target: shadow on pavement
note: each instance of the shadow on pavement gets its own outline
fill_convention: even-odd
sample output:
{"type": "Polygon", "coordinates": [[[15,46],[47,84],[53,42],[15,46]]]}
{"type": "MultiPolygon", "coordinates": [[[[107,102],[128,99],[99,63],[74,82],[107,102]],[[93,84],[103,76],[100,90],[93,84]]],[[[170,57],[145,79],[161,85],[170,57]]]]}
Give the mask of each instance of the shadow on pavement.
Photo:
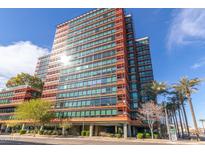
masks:
{"type": "Polygon", "coordinates": [[[0,140],[0,145],[52,145],[50,144],[40,143],[28,142],[24,141],[20,141],[6,140],[0,140]]]}

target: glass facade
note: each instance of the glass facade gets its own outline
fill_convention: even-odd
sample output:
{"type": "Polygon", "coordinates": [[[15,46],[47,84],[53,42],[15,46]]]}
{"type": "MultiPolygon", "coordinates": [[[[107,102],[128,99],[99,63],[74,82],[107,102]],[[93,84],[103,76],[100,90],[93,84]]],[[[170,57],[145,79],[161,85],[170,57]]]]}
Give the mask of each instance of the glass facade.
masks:
{"type": "Polygon", "coordinates": [[[127,34],[127,44],[128,56],[129,76],[128,74],[129,78],[130,98],[130,106],[131,110],[130,114],[132,119],[136,119],[136,110],[140,101],[139,92],[139,86],[140,82],[139,81],[138,67],[137,58],[137,53],[135,41],[135,36],[134,32],[132,16],[131,15],[127,15],[126,18],[126,29],[128,33],[127,34]]]}
{"type": "Polygon", "coordinates": [[[21,85],[23,86],[18,86],[1,90],[0,93],[0,122],[1,124],[1,120],[9,120],[13,118],[13,114],[16,108],[16,105],[25,101],[34,98],[39,98],[41,93],[40,90],[36,89],[26,85],[21,85]]]}
{"type": "Polygon", "coordinates": [[[45,81],[46,76],[48,68],[49,60],[49,55],[45,55],[47,56],[40,57],[36,67],[36,75],[42,79],[42,81],[45,81]]]}
{"type": "MultiPolygon", "coordinates": [[[[145,49],[149,46],[149,42],[146,46],[145,43],[136,41],[133,26],[133,20],[131,15],[125,15],[124,10],[119,8],[114,9],[110,8],[105,8],[103,9],[97,9],[82,15],[78,17],[58,25],[56,31],[51,54],[47,57],[49,62],[46,66],[47,70],[46,71],[45,82],[43,92],[43,99],[53,101],[55,104],[54,112],[56,113],[56,118],[66,118],[73,119],[82,117],[91,118],[95,118],[95,122],[104,122],[100,119],[106,117],[113,123],[113,118],[118,119],[117,122],[120,123],[128,122],[128,119],[133,120],[137,120],[136,111],[139,105],[145,97],[141,95],[141,89],[143,84],[151,81],[152,73],[147,70],[152,70],[150,56],[145,49]]],[[[38,66],[39,68],[43,68],[43,66],[38,66]]],[[[38,69],[38,71],[43,69],[38,69]]]]}
{"type": "Polygon", "coordinates": [[[115,48],[116,44],[116,35],[115,35],[117,31],[115,27],[116,11],[115,9],[101,9],[97,11],[96,15],[91,16],[91,19],[86,16],[79,21],[74,23],[68,23],[69,30],[67,33],[68,38],[66,44],[65,56],[70,57],[68,64],[62,66],[59,77],[58,93],[56,97],[56,108],[65,108],[67,109],[72,108],[72,111],[66,112],[56,112],[57,116],[70,117],[86,117],[103,115],[105,116],[116,115],[117,112],[115,112],[116,108],[114,105],[116,105],[117,90],[117,86],[116,84],[117,80],[116,71],[116,61],[117,63],[116,54],[117,52],[115,48]],[[103,111],[103,106],[108,106],[110,105],[114,106],[113,109],[103,111]],[[101,106],[102,108],[100,111],[98,108],[91,110],[83,107],[88,107],[101,106]],[[75,107],[79,109],[82,111],[75,111],[75,107]],[[80,21],[84,21],[83,23],[79,23],[80,21]]]}
{"type": "Polygon", "coordinates": [[[154,79],[153,74],[152,64],[151,59],[149,38],[147,37],[144,38],[136,39],[137,52],[138,56],[137,58],[139,71],[140,82],[141,96],[142,102],[145,102],[149,100],[150,98],[150,97],[145,95],[143,91],[146,85],[151,83],[154,79]]]}

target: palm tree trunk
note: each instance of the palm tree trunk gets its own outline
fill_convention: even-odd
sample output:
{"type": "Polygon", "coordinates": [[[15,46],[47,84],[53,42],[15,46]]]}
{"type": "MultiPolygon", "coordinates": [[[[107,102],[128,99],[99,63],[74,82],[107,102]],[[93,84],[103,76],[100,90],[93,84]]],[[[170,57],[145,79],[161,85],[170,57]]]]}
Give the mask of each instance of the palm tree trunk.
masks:
{"type": "Polygon", "coordinates": [[[190,134],[188,122],[186,112],[184,105],[184,103],[182,103],[182,107],[184,115],[186,126],[189,139],[190,138],[190,134]]]}
{"type": "Polygon", "coordinates": [[[171,117],[172,119],[172,123],[174,124],[174,128],[176,129],[177,136],[178,134],[178,132],[176,124],[174,119],[174,115],[172,115],[171,117]]]}
{"type": "Polygon", "coordinates": [[[167,131],[166,129],[168,136],[169,141],[171,139],[170,134],[169,122],[168,117],[167,109],[165,107],[165,115],[166,123],[167,131]]]}
{"type": "Polygon", "coordinates": [[[198,128],[197,124],[194,110],[191,99],[190,95],[186,96],[188,97],[188,100],[190,107],[191,112],[194,125],[196,133],[197,139],[198,142],[200,140],[198,128]]]}
{"type": "Polygon", "coordinates": [[[181,108],[181,103],[180,106],[180,110],[182,118],[182,123],[184,130],[184,134],[187,134],[187,130],[186,127],[187,129],[185,121],[184,113],[181,108]]]}
{"type": "Polygon", "coordinates": [[[176,126],[177,130],[178,137],[180,137],[179,127],[178,124],[178,120],[176,115],[176,111],[173,111],[173,116],[174,114],[173,118],[175,121],[176,126]]]}
{"type": "Polygon", "coordinates": [[[184,134],[182,122],[181,116],[180,107],[178,103],[178,114],[180,122],[181,132],[182,134],[182,138],[184,138],[184,134]]]}

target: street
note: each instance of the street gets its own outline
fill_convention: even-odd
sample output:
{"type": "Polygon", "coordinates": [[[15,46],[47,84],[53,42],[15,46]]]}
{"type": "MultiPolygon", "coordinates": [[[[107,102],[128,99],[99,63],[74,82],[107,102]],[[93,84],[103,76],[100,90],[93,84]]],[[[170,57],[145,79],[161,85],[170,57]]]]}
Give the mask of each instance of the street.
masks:
{"type": "Polygon", "coordinates": [[[0,145],[43,145],[43,143],[39,143],[29,142],[20,141],[8,140],[0,140],[0,145]]]}
{"type": "Polygon", "coordinates": [[[0,145],[170,145],[179,144],[183,145],[190,144],[205,144],[205,142],[203,141],[199,142],[193,141],[181,141],[173,142],[166,140],[154,139],[156,140],[147,139],[143,140],[139,140],[132,138],[125,139],[121,138],[120,139],[116,138],[100,137],[71,137],[67,138],[57,137],[49,137],[43,136],[45,137],[39,136],[34,137],[32,136],[23,136],[17,135],[19,136],[4,135],[0,135],[0,145]]]}

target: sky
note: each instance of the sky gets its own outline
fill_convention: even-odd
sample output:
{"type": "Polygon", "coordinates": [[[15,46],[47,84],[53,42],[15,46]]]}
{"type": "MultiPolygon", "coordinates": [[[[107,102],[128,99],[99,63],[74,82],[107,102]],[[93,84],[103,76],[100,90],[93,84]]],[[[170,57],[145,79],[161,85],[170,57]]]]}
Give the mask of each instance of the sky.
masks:
{"type": "MultiPolygon", "coordinates": [[[[165,82],[169,84],[176,83],[183,76],[187,76],[190,78],[200,77],[198,78],[205,78],[205,9],[134,9],[128,8],[125,12],[132,14],[133,18],[136,38],[147,36],[150,38],[150,42],[152,61],[155,80],[165,82]]],[[[56,25],[76,17],[93,9],[75,9],[0,9],[0,88],[4,87],[7,80],[18,73],[25,72],[33,74],[34,72],[38,57],[49,53],[52,47],[56,25]]],[[[192,98],[197,120],[204,118],[205,120],[205,84],[203,83],[198,87],[199,91],[195,94],[193,94],[192,98]]],[[[189,124],[193,126],[189,107],[187,103],[186,108],[188,114],[189,124]]],[[[201,124],[198,120],[198,124],[201,128],[201,124]]]]}

